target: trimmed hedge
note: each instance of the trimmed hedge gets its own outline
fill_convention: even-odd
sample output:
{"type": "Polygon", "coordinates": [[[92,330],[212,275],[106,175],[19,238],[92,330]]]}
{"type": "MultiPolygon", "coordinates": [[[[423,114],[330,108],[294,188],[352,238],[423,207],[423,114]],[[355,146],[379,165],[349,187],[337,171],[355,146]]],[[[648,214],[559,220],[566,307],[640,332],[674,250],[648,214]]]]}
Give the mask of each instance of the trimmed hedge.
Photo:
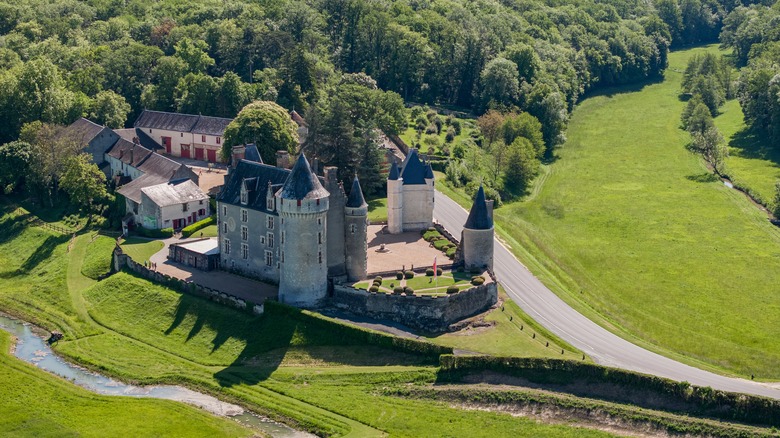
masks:
{"type": "Polygon", "coordinates": [[[449,285],[446,291],[447,294],[451,294],[458,293],[459,291],[459,287],[454,285],[451,285],[450,287],[449,285]]]}
{"type": "Polygon", "coordinates": [[[173,228],[153,229],[147,229],[140,226],[135,228],[134,232],[142,236],[152,238],[167,238],[173,236],[174,232],[173,228]]]}
{"type": "Polygon", "coordinates": [[[189,225],[183,228],[181,232],[183,238],[190,237],[194,233],[200,230],[216,223],[216,216],[212,215],[204,219],[189,225]]]}
{"type": "Polygon", "coordinates": [[[396,274],[396,279],[398,280],[402,280],[404,277],[404,273],[400,271],[399,270],[396,274]]]}
{"type": "Polygon", "coordinates": [[[265,313],[272,313],[297,320],[315,330],[321,330],[330,334],[335,338],[355,345],[368,344],[401,352],[425,356],[437,363],[441,354],[453,354],[453,348],[433,344],[415,339],[395,337],[391,335],[337,322],[318,314],[282,304],[275,301],[267,300],[264,304],[265,313]]]}
{"type": "Polygon", "coordinates": [[[621,387],[628,391],[643,392],[643,399],[660,399],[663,404],[676,406],[687,405],[686,412],[732,421],[736,421],[767,426],[780,427],[780,401],[764,397],[728,392],[705,387],[695,386],[687,382],[678,382],[670,379],[588,363],[561,359],[481,356],[463,356],[443,355],[440,359],[441,370],[439,380],[454,382],[460,381],[465,375],[486,370],[527,379],[532,382],[563,385],[588,383],[595,384],[608,384],[621,387]]]}
{"type": "Polygon", "coordinates": [[[412,279],[414,276],[414,272],[409,270],[408,270],[404,272],[403,275],[405,279],[412,279]]]}

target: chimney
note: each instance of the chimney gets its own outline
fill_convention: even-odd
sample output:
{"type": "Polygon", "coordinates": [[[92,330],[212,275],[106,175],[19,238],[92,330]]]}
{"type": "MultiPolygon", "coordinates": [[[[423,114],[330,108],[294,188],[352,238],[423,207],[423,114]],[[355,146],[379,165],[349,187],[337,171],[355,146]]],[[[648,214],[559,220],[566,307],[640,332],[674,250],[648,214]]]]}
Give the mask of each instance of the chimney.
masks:
{"type": "Polygon", "coordinates": [[[133,137],[132,140],[133,143],[135,144],[139,144],[139,138],[137,137],[133,137]]]}
{"type": "Polygon", "coordinates": [[[286,169],[290,168],[290,156],[288,151],[283,150],[279,150],[276,154],[276,165],[278,168],[282,168],[286,169]]]}
{"type": "Polygon", "coordinates": [[[240,160],[244,159],[245,155],[245,145],[237,145],[232,147],[232,156],[231,167],[235,168],[240,160]]]}

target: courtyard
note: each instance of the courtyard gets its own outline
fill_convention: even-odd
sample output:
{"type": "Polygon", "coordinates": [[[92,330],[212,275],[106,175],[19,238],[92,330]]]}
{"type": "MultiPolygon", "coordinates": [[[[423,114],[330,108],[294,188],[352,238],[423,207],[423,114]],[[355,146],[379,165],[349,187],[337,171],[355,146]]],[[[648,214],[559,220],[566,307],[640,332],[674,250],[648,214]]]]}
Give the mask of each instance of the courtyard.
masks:
{"type": "Polygon", "coordinates": [[[434,258],[440,266],[451,263],[447,256],[424,239],[420,232],[407,232],[399,234],[388,234],[386,225],[369,225],[367,235],[368,252],[367,269],[369,279],[380,272],[407,270],[413,267],[428,267],[433,266],[434,258]]]}

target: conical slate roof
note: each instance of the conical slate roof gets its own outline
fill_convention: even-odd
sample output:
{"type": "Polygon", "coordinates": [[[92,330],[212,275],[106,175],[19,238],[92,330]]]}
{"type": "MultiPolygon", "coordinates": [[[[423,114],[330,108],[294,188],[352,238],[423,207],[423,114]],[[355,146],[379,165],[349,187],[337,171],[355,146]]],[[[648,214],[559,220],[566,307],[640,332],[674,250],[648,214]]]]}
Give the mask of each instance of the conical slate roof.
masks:
{"type": "Polygon", "coordinates": [[[359,181],[357,175],[356,175],[353,181],[352,187],[347,200],[346,207],[353,208],[359,208],[367,206],[367,204],[363,195],[359,181]]]}
{"type": "Polygon", "coordinates": [[[330,195],[322,186],[317,176],[312,173],[310,166],[304,154],[302,152],[299,156],[281,190],[281,199],[295,199],[295,200],[324,198],[330,195]]]}
{"type": "Polygon", "coordinates": [[[263,163],[262,159],[256,145],[254,144],[247,144],[245,147],[244,159],[260,163],[263,163]]]}
{"type": "Polygon", "coordinates": [[[417,149],[411,148],[402,169],[401,176],[404,181],[404,185],[411,184],[418,184],[420,185],[425,184],[426,167],[420,159],[417,149]]]}
{"type": "Polygon", "coordinates": [[[398,166],[395,160],[393,160],[389,174],[388,179],[391,180],[398,180],[399,178],[399,171],[398,166]]]}
{"type": "Polygon", "coordinates": [[[464,228],[479,230],[487,230],[493,228],[493,221],[489,214],[484,191],[482,185],[480,187],[466,222],[464,228]]]}

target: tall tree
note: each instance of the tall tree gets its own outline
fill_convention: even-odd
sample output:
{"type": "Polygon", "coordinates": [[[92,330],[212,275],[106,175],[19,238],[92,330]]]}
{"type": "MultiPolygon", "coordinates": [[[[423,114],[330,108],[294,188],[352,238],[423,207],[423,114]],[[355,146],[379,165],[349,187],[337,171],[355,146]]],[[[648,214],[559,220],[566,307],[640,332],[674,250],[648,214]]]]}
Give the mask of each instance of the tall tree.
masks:
{"type": "Polygon", "coordinates": [[[286,150],[290,153],[294,153],[298,145],[297,125],[292,121],[287,111],[276,103],[267,101],[255,101],[245,106],[225,129],[223,146],[220,154],[224,160],[229,161],[232,153],[232,146],[241,144],[255,143],[264,162],[274,163],[277,150],[286,150]]]}
{"type": "Polygon", "coordinates": [[[481,99],[484,107],[499,106],[497,107],[507,108],[516,103],[519,96],[519,74],[517,65],[513,62],[504,58],[499,57],[490,61],[482,71],[480,75],[481,85],[481,99]]]}
{"type": "Polygon", "coordinates": [[[64,171],[60,180],[60,187],[68,196],[72,202],[91,212],[94,211],[96,206],[108,199],[109,196],[106,188],[106,179],[105,175],[91,160],[91,156],[87,154],[78,154],[67,159],[64,164],[64,171]]]}
{"type": "Polygon", "coordinates": [[[130,106],[122,96],[109,90],[105,90],[98,93],[92,101],[89,112],[89,116],[91,120],[97,123],[102,124],[110,128],[123,128],[127,119],[127,116],[131,109],[130,106]]]}
{"type": "Polygon", "coordinates": [[[488,143],[485,145],[489,150],[493,143],[498,139],[502,132],[502,128],[506,118],[499,112],[495,110],[490,110],[486,113],[477,119],[477,123],[483,136],[488,143]]]}
{"type": "Polygon", "coordinates": [[[32,146],[28,143],[21,141],[14,141],[0,146],[0,191],[6,195],[10,194],[23,185],[28,176],[33,156],[32,146]]]}
{"type": "Polygon", "coordinates": [[[507,158],[507,168],[504,181],[504,189],[509,192],[515,195],[521,195],[525,192],[532,181],[538,175],[540,163],[536,156],[536,152],[532,143],[527,139],[523,137],[517,137],[510,147],[507,158]]]}

